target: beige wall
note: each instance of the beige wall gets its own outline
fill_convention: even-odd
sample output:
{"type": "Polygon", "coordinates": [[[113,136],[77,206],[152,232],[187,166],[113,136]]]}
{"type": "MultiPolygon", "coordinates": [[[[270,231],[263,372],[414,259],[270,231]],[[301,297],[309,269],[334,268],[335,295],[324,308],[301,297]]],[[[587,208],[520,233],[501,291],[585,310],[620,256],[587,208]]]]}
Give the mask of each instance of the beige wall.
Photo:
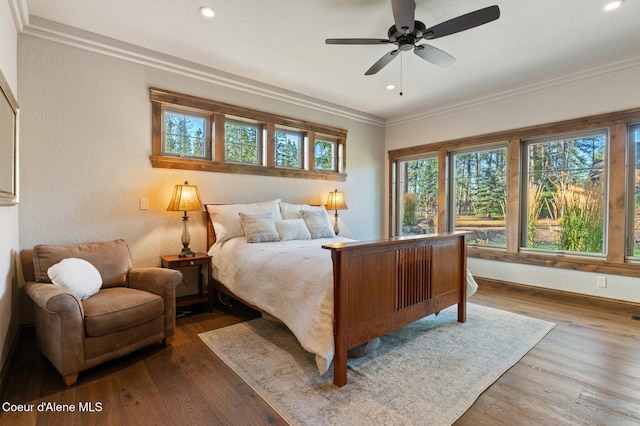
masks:
{"type": "MultiPolygon", "coordinates": [[[[250,202],[278,198],[291,202],[325,203],[328,192],[336,188],[344,192],[350,210],[341,213],[341,234],[358,239],[376,238],[382,235],[383,226],[384,156],[384,131],[382,127],[276,99],[166,70],[158,66],[129,61],[28,35],[21,35],[18,42],[18,65],[23,113],[20,225],[20,247],[25,248],[40,243],[65,243],[123,238],[130,244],[135,265],[143,266],[159,265],[158,256],[180,252],[181,213],[165,211],[174,185],[186,180],[197,185],[203,202],[214,203],[250,202]],[[151,168],[149,158],[151,147],[151,107],[148,90],[150,86],[162,88],[341,128],[348,130],[347,149],[347,182],[336,182],[162,169],[151,168]],[[139,197],[149,199],[149,210],[139,210],[139,197]]],[[[192,213],[190,223],[192,250],[205,251],[205,229],[201,215],[192,213]]]]}
{"type": "MultiPolygon", "coordinates": [[[[18,217],[18,206],[0,206],[0,371],[4,371],[8,355],[17,334],[19,322],[17,320],[19,311],[17,302],[18,288],[14,258],[19,248],[18,217]]],[[[8,1],[0,1],[0,69],[8,82],[11,90],[19,104],[17,74],[17,56],[16,49],[17,32],[8,1]]]]}
{"type": "MultiPolygon", "coordinates": [[[[565,81],[557,80],[539,84],[524,90],[501,93],[480,102],[469,101],[465,106],[451,106],[445,110],[437,111],[412,121],[397,121],[386,127],[386,150],[443,141],[580,117],[640,107],[640,60],[612,65],[608,68],[575,75],[565,81]]],[[[596,287],[597,274],[550,268],[503,263],[470,258],[468,263],[472,272],[478,276],[610,298],[640,302],[640,279],[608,275],[608,288],[596,287]]]]}

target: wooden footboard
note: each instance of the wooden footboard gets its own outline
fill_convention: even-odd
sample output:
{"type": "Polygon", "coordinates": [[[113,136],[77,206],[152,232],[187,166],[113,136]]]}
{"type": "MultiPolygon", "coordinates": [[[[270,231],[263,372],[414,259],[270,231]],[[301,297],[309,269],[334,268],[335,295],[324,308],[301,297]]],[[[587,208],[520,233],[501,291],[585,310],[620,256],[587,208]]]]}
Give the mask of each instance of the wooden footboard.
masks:
{"type": "Polygon", "coordinates": [[[458,304],[458,322],[466,322],[466,255],[465,232],[421,236],[400,237],[363,242],[328,244],[322,247],[331,250],[334,272],[334,333],[335,337],[334,382],[338,387],[347,384],[347,350],[404,326],[412,322],[453,305],[458,304]]]}

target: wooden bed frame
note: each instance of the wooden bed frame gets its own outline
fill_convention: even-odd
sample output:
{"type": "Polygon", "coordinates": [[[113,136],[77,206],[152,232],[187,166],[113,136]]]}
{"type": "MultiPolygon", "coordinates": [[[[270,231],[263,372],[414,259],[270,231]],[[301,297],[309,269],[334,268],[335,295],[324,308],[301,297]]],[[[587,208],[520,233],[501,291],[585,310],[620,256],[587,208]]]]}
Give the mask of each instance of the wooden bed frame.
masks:
{"type": "MultiPolygon", "coordinates": [[[[466,322],[466,232],[451,233],[398,237],[370,241],[328,244],[322,247],[331,251],[334,281],[334,332],[335,342],[334,369],[334,385],[343,386],[347,383],[347,354],[348,350],[453,305],[458,304],[458,322],[466,322]]],[[[205,212],[207,232],[207,249],[215,243],[215,234],[209,214],[205,212]]],[[[211,266],[209,281],[218,290],[245,303],[222,284],[213,279],[211,266]]]]}

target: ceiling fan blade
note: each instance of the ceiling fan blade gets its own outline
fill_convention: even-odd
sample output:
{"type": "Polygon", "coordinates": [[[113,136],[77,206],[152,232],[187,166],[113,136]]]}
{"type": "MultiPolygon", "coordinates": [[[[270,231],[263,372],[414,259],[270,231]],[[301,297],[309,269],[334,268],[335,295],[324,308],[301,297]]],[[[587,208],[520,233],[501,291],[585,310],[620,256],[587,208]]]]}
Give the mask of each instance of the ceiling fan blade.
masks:
{"type": "Polygon", "coordinates": [[[437,48],[427,44],[423,44],[414,47],[414,53],[425,60],[443,68],[448,66],[452,64],[457,59],[449,54],[437,48]]]}
{"type": "Polygon", "coordinates": [[[388,44],[390,41],[386,39],[381,39],[359,38],[337,38],[335,39],[326,39],[325,42],[327,44],[355,45],[373,45],[388,44]]]}
{"type": "Polygon", "coordinates": [[[498,6],[494,5],[465,14],[436,25],[426,30],[423,37],[429,40],[449,35],[476,27],[498,19],[500,15],[500,10],[498,6]]]}
{"type": "Polygon", "coordinates": [[[396,29],[403,33],[409,33],[414,30],[415,16],[415,0],[392,0],[392,8],[396,29]]]}
{"type": "Polygon", "coordinates": [[[379,71],[389,63],[397,56],[400,54],[400,50],[393,50],[386,54],[381,58],[372,66],[367,71],[364,75],[371,75],[375,74],[379,71]]]}

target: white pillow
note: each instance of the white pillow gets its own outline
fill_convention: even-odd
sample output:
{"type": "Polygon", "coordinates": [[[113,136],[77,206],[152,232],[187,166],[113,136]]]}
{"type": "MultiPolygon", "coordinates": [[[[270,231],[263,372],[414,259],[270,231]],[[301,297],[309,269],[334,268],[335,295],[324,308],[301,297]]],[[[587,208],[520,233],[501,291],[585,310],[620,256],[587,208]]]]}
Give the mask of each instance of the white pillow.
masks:
{"type": "Polygon", "coordinates": [[[258,203],[242,204],[208,205],[207,208],[211,218],[216,236],[216,243],[220,243],[235,237],[241,237],[245,235],[241,225],[238,214],[240,213],[249,214],[256,214],[271,213],[273,220],[277,221],[282,220],[282,216],[280,212],[279,199],[258,203]]]}
{"type": "Polygon", "coordinates": [[[102,278],[98,270],[89,262],[85,260],[77,258],[66,258],[50,267],[47,271],[49,278],[53,284],[65,287],[75,294],[81,299],[85,299],[97,293],[100,289],[102,285],[102,278]]]}
{"type": "Polygon", "coordinates": [[[298,219],[286,219],[281,222],[276,222],[275,225],[281,240],[283,241],[292,240],[307,240],[311,239],[311,235],[303,219],[302,218],[298,219]]]}
{"type": "Polygon", "coordinates": [[[242,225],[247,242],[251,243],[270,242],[279,241],[280,237],[276,229],[271,213],[267,213],[255,215],[250,215],[242,213],[239,213],[240,220],[242,225]]]}
{"type": "Polygon", "coordinates": [[[312,210],[318,207],[314,207],[307,204],[292,204],[281,202],[280,205],[281,214],[284,220],[291,219],[301,219],[302,215],[300,214],[300,210],[312,210]]]}
{"type": "Polygon", "coordinates": [[[281,201],[280,206],[282,216],[284,220],[291,219],[298,219],[302,218],[301,210],[310,211],[321,211],[325,214],[327,223],[332,233],[331,237],[336,236],[333,230],[332,219],[329,213],[324,206],[312,206],[308,204],[290,204],[282,202],[281,201]]]}
{"type": "Polygon", "coordinates": [[[318,210],[301,210],[300,212],[305,223],[310,233],[312,239],[323,238],[331,238],[335,236],[335,234],[327,219],[326,213],[318,210]]]}

